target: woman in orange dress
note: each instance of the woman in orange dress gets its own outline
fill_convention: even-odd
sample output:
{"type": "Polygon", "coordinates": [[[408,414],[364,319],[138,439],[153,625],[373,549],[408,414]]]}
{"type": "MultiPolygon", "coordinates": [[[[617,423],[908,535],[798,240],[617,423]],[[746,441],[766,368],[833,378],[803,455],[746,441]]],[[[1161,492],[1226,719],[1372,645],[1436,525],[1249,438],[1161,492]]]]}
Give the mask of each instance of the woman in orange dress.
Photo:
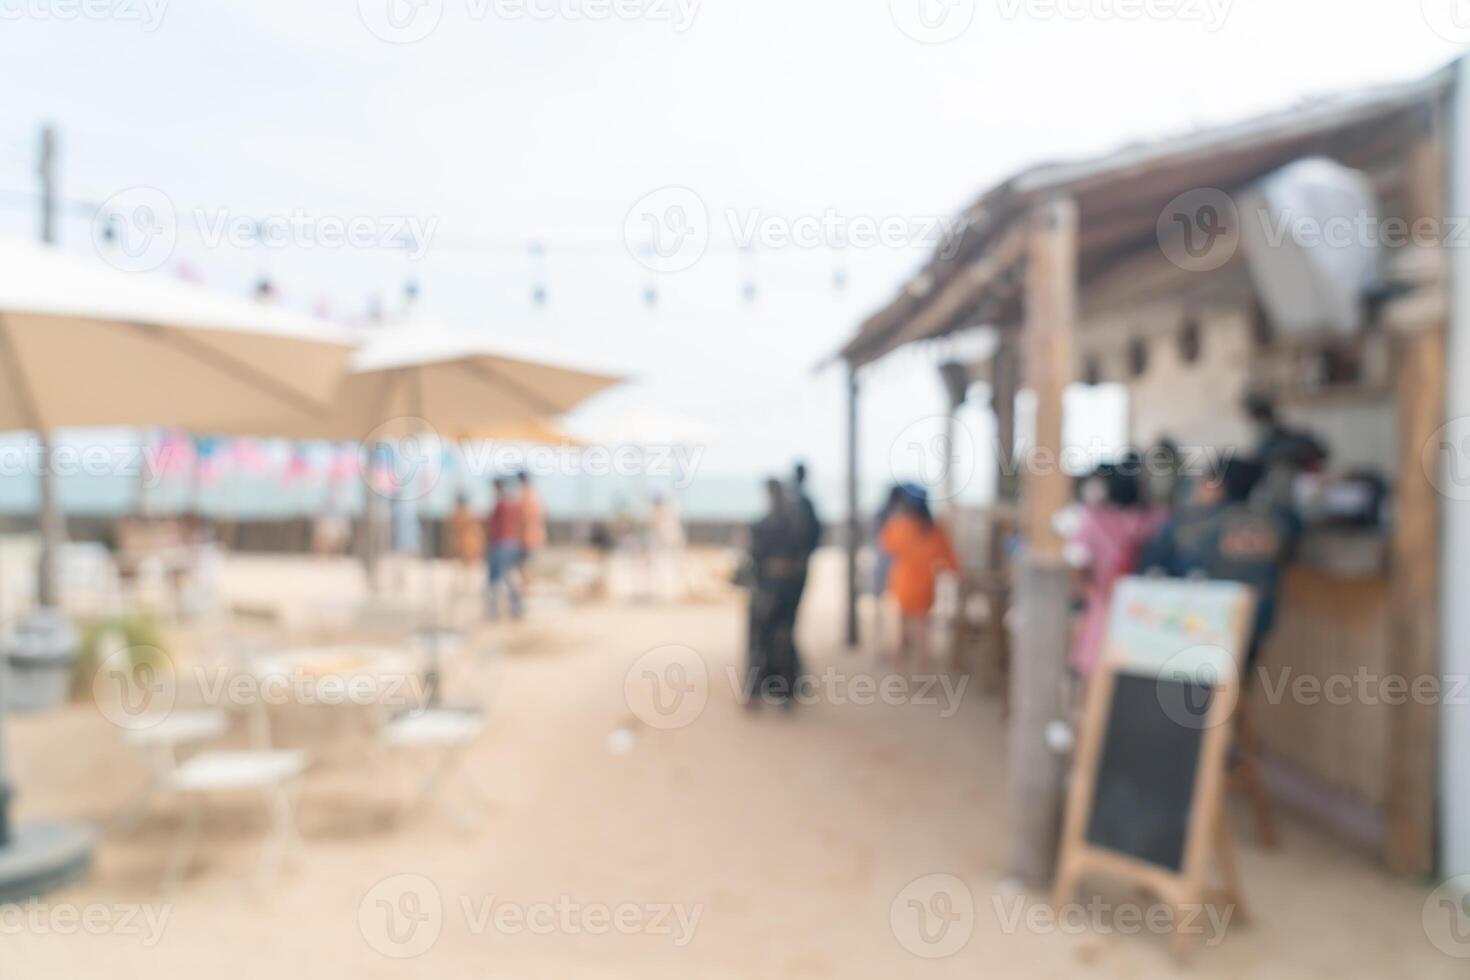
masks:
{"type": "Polygon", "coordinates": [[[910,650],[914,651],[917,664],[921,669],[927,666],[929,654],[929,620],[935,597],[937,576],[942,572],[958,573],[958,563],[947,533],[934,521],[922,488],[906,485],[900,506],[880,532],[880,546],[892,558],[887,589],[901,611],[902,629],[897,659],[900,664],[905,663],[910,650]]]}

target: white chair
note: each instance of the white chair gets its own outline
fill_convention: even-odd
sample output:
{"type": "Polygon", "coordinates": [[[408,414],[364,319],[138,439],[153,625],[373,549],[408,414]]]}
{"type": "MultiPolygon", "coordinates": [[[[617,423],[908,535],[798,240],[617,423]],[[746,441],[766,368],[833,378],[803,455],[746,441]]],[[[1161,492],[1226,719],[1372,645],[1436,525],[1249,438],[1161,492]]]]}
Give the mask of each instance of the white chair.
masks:
{"type": "MultiPolygon", "coordinates": [[[[268,799],[271,827],[257,863],[257,885],[263,888],[268,885],[296,842],[293,797],[307,766],[307,754],[297,751],[266,751],[202,750],[184,759],[183,752],[223,737],[229,731],[230,716],[220,709],[174,710],[170,704],[154,715],[123,710],[129,705],[146,705],[147,693],[136,690],[137,676],[121,664],[113,668],[115,683],[93,685],[98,696],[115,698],[115,704],[99,704],[106,715],[125,727],[125,740],[143,754],[149,770],[148,781],[114,827],[127,830],[139,822],[157,795],[173,795],[184,803],[184,821],[165,870],[163,888],[173,892],[182,880],[200,834],[204,798],[214,793],[260,793],[268,799]]],[[[104,666],[112,663],[121,640],[109,636],[100,646],[104,666]]],[[[269,734],[257,725],[256,744],[268,744],[269,734]]]]}
{"type": "Polygon", "coordinates": [[[265,794],[269,802],[270,828],[257,861],[256,886],[262,890],[270,886],[279,870],[299,847],[294,817],[295,793],[307,767],[307,755],[299,751],[252,752],[248,751],[207,751],[192,757],[172,772],[166,781],[165,788],[181,797],[185,805],[185,819],[164,875],[164,891],[173,892],[182,880],[195,849],[203,822],[203,799],[210,794],[253,792],[265,794]]]}
{"type": "MultiPolygon", "coordinates": [[[[468,750],[484,732],[487,722],[479,710],[435,707],[407,713],[389,721],[380,730],[380,745],[391,753],[421,758],[431,757],[412,799],[400,812],[401,817],[421,811],[440,796],[447,780],[458,771],[468,750]]],[[[476,798],[482,797],[473,780],[466,780],[476,798]]],[[[467,823],[462,813],[455,811],[457,821],[467,823]]]]}
{"type": "Polygon", "coordinates": [[[141,727],[127,731],[124,739],[142,754],[148,768],[148,780],[119,818],[112,823],[112,831],[125,834],[136,828],[156,795],[177,768],[181,751],[208,742],[223,738],[228,732],[230,719],[225,712],[211,709],[190,711],[175,711],[151,723],[144,722],[141,727]]]}

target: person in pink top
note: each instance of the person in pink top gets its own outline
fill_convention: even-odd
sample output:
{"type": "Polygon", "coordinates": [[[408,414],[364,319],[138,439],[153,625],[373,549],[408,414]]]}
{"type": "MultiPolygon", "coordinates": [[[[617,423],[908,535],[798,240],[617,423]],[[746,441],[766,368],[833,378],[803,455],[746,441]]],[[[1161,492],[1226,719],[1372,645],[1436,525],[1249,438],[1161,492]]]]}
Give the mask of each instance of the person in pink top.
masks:
{"type": "Polygon", "coordinates": [[[1143,499],[1135,468],[1104,464],[1082,483],[1083,515],[1069,541],[1069,550],[1083,575],[1085,608],[1076,636],[1071,664],[1084,677],[1090,674],[1102,655],[1113,588],[1119,579],[1135,572],[1142,551],[1167,520],[1167,510],[1148,506],[1143,499]]]}

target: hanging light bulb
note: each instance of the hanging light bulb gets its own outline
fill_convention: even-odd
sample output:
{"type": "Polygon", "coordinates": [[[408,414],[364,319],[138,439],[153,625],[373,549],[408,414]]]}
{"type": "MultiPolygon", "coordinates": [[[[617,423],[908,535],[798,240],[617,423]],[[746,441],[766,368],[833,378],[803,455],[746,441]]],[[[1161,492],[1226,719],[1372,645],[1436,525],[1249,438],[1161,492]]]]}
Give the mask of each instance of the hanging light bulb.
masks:
{"type": "Polygon", "coordinates": [[[542,243],[533,241],[529,247],[529,253],[532,266],[532,278],[531,297],[533,305],[538,308],[544,308],[549,302],[549,292],[546,273],[546,250],[542,243]]]}
{"type": "Polygon", "coordinates": [[[751,245],[747,244],[740,247],[742,262],[745,268],[745,277],[741,290],[744,301],[748,304],[754,303],[758,295],[758,287],[756,281],[754,266],[754,253],[751,245]]]}
{"type": "Polygon", "coordinates": [[[834,270],[833,277],[833,285],[836,290],[840,292],[845,290],[848,283],[848,278],[846,268],[839,266],[834,270]]]}
{"type": "Polygon", "coordinates": [[[659,297],[657,286],[652,283],[648,283],[645,287],[643,293],[643,300],[646,307],[653,308],[658,307],[659,297]]]}

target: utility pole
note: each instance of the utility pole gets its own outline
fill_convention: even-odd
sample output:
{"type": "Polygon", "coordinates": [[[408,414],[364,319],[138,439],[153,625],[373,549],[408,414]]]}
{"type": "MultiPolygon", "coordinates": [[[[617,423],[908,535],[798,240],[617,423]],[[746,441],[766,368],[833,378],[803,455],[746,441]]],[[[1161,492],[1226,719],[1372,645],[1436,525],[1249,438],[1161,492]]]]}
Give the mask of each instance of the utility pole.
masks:
{"type": "MultiPolygon", "coordinates": [[[[41,497],[39,517],[41,545],[37,576],[37,601],[41,608],[53,608],[58,602],[58,550],[64,536],[64,518],[60,509],[51,462],[49,433],[43,430],[37,432],[40,493],[41,497]]],[[[41,241],[48,246],[56,244],[56,173],[57,139],[55,127],[47,123],[41,130],[37,166],[40,194],[39,232],[41,241]]]]}

